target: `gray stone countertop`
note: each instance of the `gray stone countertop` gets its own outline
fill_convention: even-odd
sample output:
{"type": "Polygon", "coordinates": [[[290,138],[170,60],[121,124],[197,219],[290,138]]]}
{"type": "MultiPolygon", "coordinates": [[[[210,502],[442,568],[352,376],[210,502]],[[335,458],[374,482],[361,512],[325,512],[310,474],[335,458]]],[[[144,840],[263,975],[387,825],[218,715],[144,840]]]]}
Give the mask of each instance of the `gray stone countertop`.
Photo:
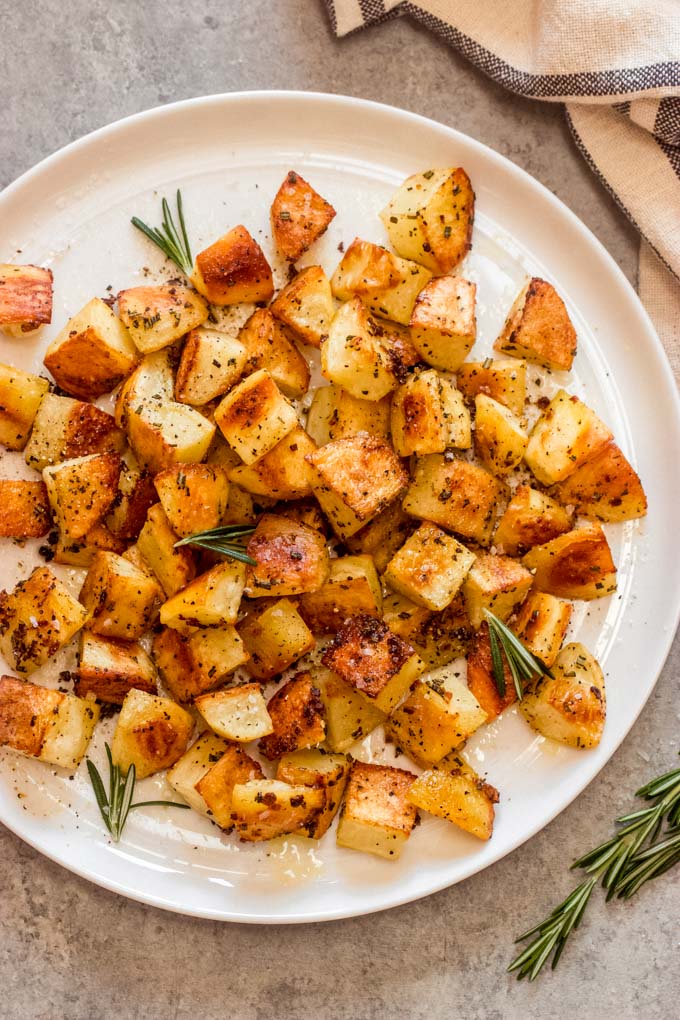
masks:
{"type": "MultiPolygon", "coordinates": [[[[465,883],[408,906],[360,919],[290,928],[216,924],[161,912],[105,892],[49,862],[0,826],[0,1016],[13,1020],[92,1020],[98,1018],[285,1020],[296,1017],[336,1020],[550,1018],[669,1018],[677,1008],[680,883],[675,873],[653,884],[631,903],[605,906],[597,896],[557,970],[528,987],[505,975],[515,935],[544,915],[574,884],[567,867],[573,858],[608,835],[612,818],[628,808],[638,783],[674,765],[678,747],[677,670],[680,664],[678,639],[657,686],[629,737],[589,788],[552,824],[509,857],[465,883]]],[[[188,97],[242,89],[299,89],[351,94],[400,106],[452,125],[503,153],[548,186],[592,229],[634,283],[637,263],[637,236],[578,155],[559,107],[521,100],[500,89],[430,35],[402,18],[340,42],[332,37],[321,0],[40,0],[3,4],[0,56],[5,100],[0,108],[0,182],[3,186],[51,152],[91,130],[137,111],[188,97]]]]}

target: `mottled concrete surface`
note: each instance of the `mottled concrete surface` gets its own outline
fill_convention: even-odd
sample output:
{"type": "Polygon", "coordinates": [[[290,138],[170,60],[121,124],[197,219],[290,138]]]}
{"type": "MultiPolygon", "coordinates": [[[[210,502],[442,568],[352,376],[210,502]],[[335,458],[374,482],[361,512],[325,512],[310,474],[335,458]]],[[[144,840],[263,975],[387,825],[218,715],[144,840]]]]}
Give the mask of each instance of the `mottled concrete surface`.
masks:
{"type": "MultiPolygon", "coordinates": [[[[644,712],[615,758],[570,809],[528,844],[480,876],[416,904],[358,920],[292,929],[220,925],[162,913],[103,892],[48,862],[3,829],[0,833],[0,1016],[14,1020],[115,1018],[234,1017],[244,1020],[411,1018],[630,1018],[672,1016],[680,985],[677,968],[680,908],[678,876],[652,886],[629,905],[593,903],[583,927],[557,970],[532,986],[518,985],[504,974],[515,934],[534,921],[573,885],[567,862],[608,834],[611,817],[625,809],[638,782],[672,765],[678,744],[677,668],[680,664],[679,641],[644,712]]],[[[578,157],[559,108],[518,100],[494,86],[433,38],[402,20],[338,43],[332,38],[320,0],[201,0],[193,5],[175,0],[25,0],[3,6],[0,54],[6,99],[0,108],[0,183],[4,184],[65,143],[112,120],[158,104],[208,93],[252,88],[296,88],[352,94],[399,105],[451,124],[501,151],[546,184],[584,220],[634,280],[636,261],[636,236],[578,157]]]]}

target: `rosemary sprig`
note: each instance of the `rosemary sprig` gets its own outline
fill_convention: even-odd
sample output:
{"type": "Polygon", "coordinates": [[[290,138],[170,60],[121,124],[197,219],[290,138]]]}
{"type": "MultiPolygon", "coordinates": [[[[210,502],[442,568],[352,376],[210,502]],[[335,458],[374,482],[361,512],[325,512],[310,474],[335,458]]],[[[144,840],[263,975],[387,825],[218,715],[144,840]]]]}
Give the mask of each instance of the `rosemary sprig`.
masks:
{"type": "Polygon", "coordinates": [[[488,624],[493,678],[500,697],[504,697],[506,692],[503,658],[508,662],[518,700],[523,699],[524,689],[524,682],[538,676],[545,675],[552,677],[550,670],[534,657],[512,631],[490,610],[484,608],[483,612],[488,624]]]}
{"type": "Polygon", "coordinates": [[[188,810],[189,804],[161,800],[132,803],[136,778],[136,771],[133,763],[128,770],[127,775],[123,777],[120,767],[113,763],[111,751],[108,742],[105,746],[109,767],[109,791],[107,795],[100,773],[92,761],[87,758],[87,767],[99,809],[107,828],[115,842],[119,841],[130,810],[146,806],[170,806],[188,810]]]}
{"type": "Polygon", "coordinates": [[[245,553],[243,540],[255,530],[255,525],[229,525],[193,534],[176,542],[175,547],[189,545],[215,552],[251,565],[256,565],[256,561],[245,553]]]}
{"type": "Polygon", "coordinates": [[[131,219],[132,224],[143,233],[183,272],[188,276],[193,272],[193,261],[184,218],[181,192],[178,188],[176,195],[177,218],[179,225],[179,230],[176,226],[167,200],[163,198],[162,202],[163,222],[160,228],[150,227],[136,216],[131,219]]]}
{"type": "Polygon", "coordinates": [[[536,935],[533,941],[511,962],[508,971],[517,971],[518,980],[526,977],[533,981],[552,954],[552,970],[557,965],[567,939],[578,926],[595,887],[599,882],[606,891],[606,902],[615,897],[628,899],[648,881],[660,876],[680,861],[680,769],[676,769],[648,783],[636,792],[637,796],[653,802],[650,806],[634,811],[615,820],[620,827],[612,838],[579,858],[572,864],[572,869],[583,869],[590,877],[581,883],[553,911],[545,920],[519,937],[517,943],[536,935]],[[658,839],[665,821],[667,827],[662,839],[658,839]]]}

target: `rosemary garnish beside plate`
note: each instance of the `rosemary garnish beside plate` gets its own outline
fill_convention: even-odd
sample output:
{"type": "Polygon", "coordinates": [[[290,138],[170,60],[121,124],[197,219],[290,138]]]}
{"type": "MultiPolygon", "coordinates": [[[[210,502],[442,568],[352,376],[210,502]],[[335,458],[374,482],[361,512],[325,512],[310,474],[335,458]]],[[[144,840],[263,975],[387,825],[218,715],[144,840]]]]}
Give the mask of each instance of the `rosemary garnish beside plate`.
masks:
{"type": "Polygon", "coordinates": [[[109,767],[109,790],[107,794],[101,775],[92,761],[87,758],[87,767],[99,809],[107,828],[115,842],[119,841],[130,810],[147,806],[168,806],[189,810],[189,804],[161,800],[132,803],[136,779],[136,771],[133,763],[124,777],[119,766],[113,763],[111,751],[108,742],[105,746],[109,767]]]}
{"type": "Polygon", "coordinates": [[[162,202],[163,222],[160,228],[151,227],[135,216],[131,220],[132,224],[149,238],[181,271],[190,276],[193,270],[193,260],[184,218],[181,192],[178,188],[176,195],[177,218],[179,223],[179,230],[176,225],[167,200],[163,198],[162,202]]]}
{"type": "Polygon", "coordinates": [[[187,545],[208,550],[251,565],[256,565],[256,561],[247,555],[244,546],[244,539],[253,533],[255,525],[228,525],[193,534],[176,542],[175,547],[187,545]]]}
{"type": "Polygon", "coordinates": [[[488,624],[494,683],[501,698],[505,696],[506,688],[503,660],[504,656],[510,670],[518,700],[522,700],[524,693],[524,682],[545,674],[552,678],[552,673],[537,658],[533,656],[517,637],[491,610],[484,609],[483,613],[488,624]]]}

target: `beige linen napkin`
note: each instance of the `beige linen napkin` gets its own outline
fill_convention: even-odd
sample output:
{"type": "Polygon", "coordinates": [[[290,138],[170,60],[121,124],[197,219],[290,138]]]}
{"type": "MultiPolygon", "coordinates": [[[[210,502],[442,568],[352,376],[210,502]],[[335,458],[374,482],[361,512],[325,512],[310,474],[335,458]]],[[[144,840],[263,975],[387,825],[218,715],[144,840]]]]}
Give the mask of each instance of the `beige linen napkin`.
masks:
{"type": "Polygon", "coordinates": [[[680,0],[390,0],[326,0],[334,30],[339,36],[402,14],[410,16],[440,36],[493,79],[521,96],[565,104],[568,121],[577,144],[588,163],[641,234],[638,290],[666,349],[677,380],[680,373],[680,0]]]}

